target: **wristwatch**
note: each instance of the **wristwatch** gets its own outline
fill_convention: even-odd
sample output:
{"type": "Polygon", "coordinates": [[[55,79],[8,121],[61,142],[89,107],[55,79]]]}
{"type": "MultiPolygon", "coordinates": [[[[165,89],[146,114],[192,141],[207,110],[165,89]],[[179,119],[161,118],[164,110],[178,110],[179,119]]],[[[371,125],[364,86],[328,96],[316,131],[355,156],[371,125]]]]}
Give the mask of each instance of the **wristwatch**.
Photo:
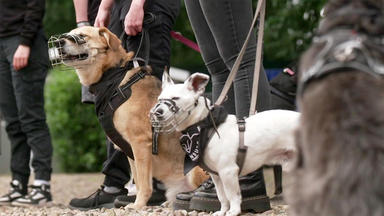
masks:
{"type": "Polygon", "coordinates": [[[81,22],[77,22],[77,27],[90,26],[90,23],[87,21],[79,21],[81,22]]]}

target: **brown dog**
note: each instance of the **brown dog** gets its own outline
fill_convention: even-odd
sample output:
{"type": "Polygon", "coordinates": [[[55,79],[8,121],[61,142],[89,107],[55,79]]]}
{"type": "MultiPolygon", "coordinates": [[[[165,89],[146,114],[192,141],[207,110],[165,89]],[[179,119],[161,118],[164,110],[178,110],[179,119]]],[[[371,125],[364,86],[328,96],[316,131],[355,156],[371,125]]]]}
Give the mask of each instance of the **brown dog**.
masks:
{"type": "Polygon", "coordinates": [[[304,54],[301,60],[299,79],[300,83],[298,96],[299,108],[302,112],[301,123],[297,139],[300,153],[287,196],[292,215],[299,216],[375,216],[384,215],[384,191],[383,187],[384,177],[384,80],[382,76],[384,67],[384,43],[382,39],[384,34],[384,0],[330,0],[325,9],[325,16],[320,25],[318,34],[309,50],[304,54]]]}
{"type": "MultiPolygon", "coordinates": [[[[151,125],[149,119],[149,112],[151,108],[156,102],[157,98],[161,91],[161,82],[153,76],[148,75],[143,78],[141,78],[131,86],[131,94],[128,100],[119,106],[115,111],[113,115],[113,122],[114,126],[123,139],[129,143],[133,150],[134,160],[129,160],[138,191],[136,200],[132,207],[139,208],[145,206],[152,193],[152,176],[161,181],[167,186],[167,196],[168,200],[173,201],[178,192],[189,191],[197,187],[206,178],[201,169],[195,169],[188,177],[184,176],[183,170],[184,158],[185,154],[182,149],[179,143],[180,133],[160,134],[158,140],[159,145],[158,150],[158,155],[152,155],[152,134],[151,125]]],[[[73,30],[56,42],[60,44],[60,51],[64,64],[74,67],[81,83],[86,86],[97,84],[102,78],[105,72],[112,68],[125,66],[134,57],[132,52],[128,53],[122,48],[120,40],[106,28],[82,27],[73,30]]],[[[150,68],[145,66],[131,69],[127,71],[119,86],[121,86],[128,82],[134,75],[140,71],[147,71],[149,74],[150,68]]],[[[124,150],[127,146],[120,146],[124,150]]]]}

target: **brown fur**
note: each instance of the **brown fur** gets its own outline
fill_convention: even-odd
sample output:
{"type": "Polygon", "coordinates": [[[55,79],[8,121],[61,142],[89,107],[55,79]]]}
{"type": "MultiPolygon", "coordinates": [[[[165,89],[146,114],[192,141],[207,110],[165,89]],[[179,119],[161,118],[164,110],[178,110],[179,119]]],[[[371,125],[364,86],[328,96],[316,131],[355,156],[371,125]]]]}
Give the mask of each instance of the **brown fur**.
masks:
{"type": "MultiPolygon", "coordinates": [[[[187,180],[183,173],[183,166],[185,154],[179,143],[180,133],[164,134],[159,135],[159,155],[152,155],[152,132],[149,117],[149,112],[156,102],[157,98],[161,91],[161,82],[153,76],[147,76],[131,86],[132,93],[131,97],[116,110],[113,119],[116,129],[132,147],[135,160],[130,160],[131,167],[138,191],[137,198],[133,206],[135,208],[139,208],[145,206],[152,193],[152,177],[162,181],[169,189],[167,195],[168,198],[173,199],[176,191],[181,191],[192,190],[202,183],[208,176],[200,169],[194,169],[187,180]]],[[[110,68],[123,64],[132,58],[133,52],[126,53],[120,44],[120,40],[113,34],[105,28],[82,27],[71,31],[70,34],[86,35],[86,39],[89,49],[89,53],[94,53],[90,58],[95,58],[91,63],[84,66],[74,66],[82,84],[89,85],[99,81],[104,71],[110,68]]],[[[141,68],[136,68],[128,71],[120,85],[126,83],[131,76],[137,72],[141,68]]]]}
{"type": "MultiPolygon", "coordinates": [[[[301,119],[301,125],[297,135],[297,143],[299,151],[298,166],[294,172],[287,192],[287,199],[293,216],[377,216],[384,215],[384,191],[383,187],[384,177],[384,80],[375,78],[367,73],[357,71],[347,70],[342,72],[333,73],[321,79],[312,81],[305,90],[302,96],[298,98],[299,106],[302,112],[301,119]]],[[[349,23],[350,19],[332,16],[334,12],[343,7],[364,8],[373,6],[383,12],[384,5],[382,0],[331,0],[326,7],[326,16],[318,32],[324,33],[349,23]]],[[[323,47],[319,45],[314,45],[302,56],[300,68],[300,76],[308,70],[314,63],[315,57],[323,47]]],[[[363,33],[371,33],[375,35],[384,28],[379,29],[376,25],[364,25],[369,18],[353,16],[353,19],[360,19],[355,22],[357,29],[364,29],[363,33]]],[[[384,56],[381,56],[382,64],[384,63],[384,56]]]]}

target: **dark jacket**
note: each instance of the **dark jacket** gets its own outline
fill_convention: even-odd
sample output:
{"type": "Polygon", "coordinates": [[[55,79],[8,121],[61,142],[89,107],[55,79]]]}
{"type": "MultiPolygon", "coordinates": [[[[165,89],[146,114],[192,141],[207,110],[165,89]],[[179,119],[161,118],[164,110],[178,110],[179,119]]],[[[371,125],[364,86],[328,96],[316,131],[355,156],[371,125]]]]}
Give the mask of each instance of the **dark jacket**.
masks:
{"type": "Polygon", "coordinates": [[[30,46],[36,34],[42,26],[42,22],[45,10],[45,0],[0,0],[0,37],[6,37],[10,36],[17,35],[21,36],[20,44],[30,46]]]}

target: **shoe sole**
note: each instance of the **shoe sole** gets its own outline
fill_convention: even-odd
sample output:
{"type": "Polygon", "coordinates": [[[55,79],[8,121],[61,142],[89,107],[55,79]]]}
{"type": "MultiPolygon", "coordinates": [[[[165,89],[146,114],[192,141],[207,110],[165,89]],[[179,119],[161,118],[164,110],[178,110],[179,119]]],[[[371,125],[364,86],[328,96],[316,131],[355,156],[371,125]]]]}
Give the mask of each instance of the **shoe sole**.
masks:
{"type": "Polygon", "coordinates": [[[0,202],[0,206],[11,206],[11,202],[0,202]]]}
{"type": "Polygon", "coordinates": [[[49,202],[46,202],[38,204],[21,203],[17,202],[13,202],[12,201],[11,206],[22,207],[29,207],[33,206],[40,207],[49,207],[53,206],[53,202],[51,201],[47,201],[49,202]]]}
{"type": "Polygon", "coordinates": [[[242,202],[241,207],[242,211],[253,211],[257,213],[261,213],[267,211],[271,209],[269,197],[265,196],[257,196],[255,197],[251,197],[243,199],[242,202]]]}
{"type": "Polygon", "coordinates": [[[86,208],[82,207],[77,207],[69,205],[68,207],[72,210],[89,211],[87,210],[99,209],[104,208],[109,209],[114,208],[114,204],[112,203],[105,203],[107,204],[103,204],[93,207],[86,208]]]}
{"type": "MultiPolygon", "coordinates": [[[[132,202],[125,202],[123,201],[115,200],[113,206],[115,208],[119,208],[124,207],[131,203],[134,203],[132,202]]],[[[162,203],[166,201],[165,199],[164,201],[156,202],[149,202],[148,201],[147,206],[160,206],[162,203]]]]}
{"type": "MultiPolygon", "coordinates": [[[[241,210],[244,211],[253,211],[257,213],[265,212],[266,211],[271,209],[270,202],[269,198],[265,196],[257,196],[253,197],[243,198],[241,205],[241,210]]],[[[190,210],[194,210],[210,212],[215,212],[220,210],[221,205],[219,200],[218,199],[214,199],[199,197],[193,197],[191,200],[189,208],[190,210]]]]}
{"type": "Polygon", "coordinates": [[[181,200],[177,200],[177,198],[173,203],[172,207],[174,211],[175,210],[182,210],[191,211],[190,207],[189,209],[190,205],[190,201],[181,200]]]}

